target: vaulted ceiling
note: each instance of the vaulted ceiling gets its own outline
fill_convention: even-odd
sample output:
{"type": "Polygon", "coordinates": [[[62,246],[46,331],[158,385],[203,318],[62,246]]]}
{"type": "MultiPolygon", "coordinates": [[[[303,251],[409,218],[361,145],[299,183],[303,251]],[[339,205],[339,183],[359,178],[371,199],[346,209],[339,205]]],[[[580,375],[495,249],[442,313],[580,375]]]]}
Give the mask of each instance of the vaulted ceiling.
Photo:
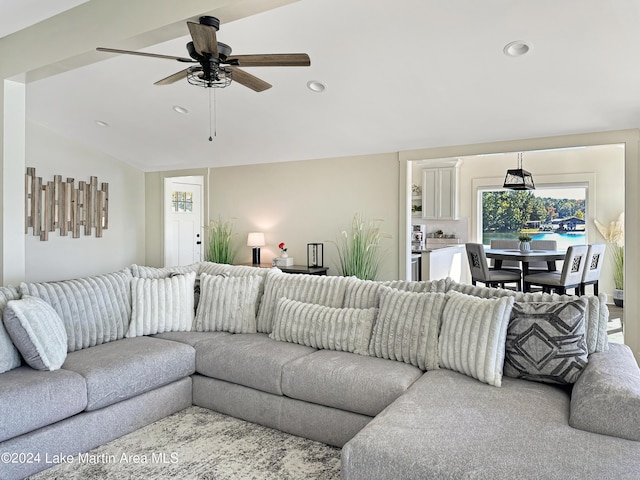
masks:
{"type": "MultiPolygon", "coordinates": [[[[378,153],[433,147],[640,127],[640,68],[636,53],[640,40],[640,3],[636,0],[540,0],[479,2],[475,0],[301,0],[243,18],[240,14],[224,19],[217,39],[232,46],[233,54],[307,52],[311,59],[311,67],[258,67],[245,69],[274,85],[260,94],[235,83],[224,89],[202,89],[182,81],[162,87],[152,83],[185,67],[174,61],[103,53],[96,62],[27,82],[27,118],[63,135],[147,171],[206,166],[222,166],[378,153]],[[509,57],[503,53],[504,46],[515,40],[528,41],[533,48],[523,57],[509,57]],[[328,87],[322,94],[307,89],[309,80],[318,80],[328,87]],[[216,125],[213,141],[208,141],[211,120],[216,125]],[[188,109],[187,115],[174,112],[175,105],[188,109]],[[107,122],[108,127],[97,126],[96,120],[107,122]]],[[[168,41],[143,47],[144,51],[186,57],[187,27],[178,24],[168,41]]],[[[113,45],[84,45],[88,51],[98,47],[128,48],[127,38],[116,41],[118,25],[104,25],[112,30],[113,45]]],[[[0,4],[0,35],[8,16],[20,16],[3,0],[0,4]]],[[[82,2],[70,2],[64,9],[82,2]]]]}

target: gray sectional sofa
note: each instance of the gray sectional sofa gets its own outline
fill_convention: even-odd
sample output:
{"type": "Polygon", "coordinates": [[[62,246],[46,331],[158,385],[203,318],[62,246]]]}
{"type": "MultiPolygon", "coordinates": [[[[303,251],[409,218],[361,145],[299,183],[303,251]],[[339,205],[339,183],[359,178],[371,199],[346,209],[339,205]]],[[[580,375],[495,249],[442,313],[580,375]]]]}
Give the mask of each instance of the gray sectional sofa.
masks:
{"type": "Polygon", "coordinates": [[[0,479],[24,478],[194,404],[342,448],[343,479],[506,478],[640,478],[640,371],[628,346],[606,344],[606,296],[577,297],[523,293],[458,284],[449,279],[430,282],[369,282],[354,278],[289,275],[276,270],[206,263],[163,269],[134,265],[120,272],[83,279],[0,287],[0,372],[0,479]]]}

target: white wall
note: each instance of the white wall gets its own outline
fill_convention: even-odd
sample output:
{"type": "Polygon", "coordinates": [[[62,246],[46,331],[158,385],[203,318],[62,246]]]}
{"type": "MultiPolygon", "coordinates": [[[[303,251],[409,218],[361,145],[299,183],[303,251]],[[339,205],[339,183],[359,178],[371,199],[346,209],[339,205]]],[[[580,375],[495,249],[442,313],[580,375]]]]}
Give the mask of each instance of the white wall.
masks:
{"type": "MultiPolygon", "coordinates": [[[[39,125],[27,122],[26,167],[36,167],[36,174],[46,181],[53,180],[54,175],[74,178],[77,186],[79,180],[89,181],[89,176],[97,176],[99,183],[109,182],[109,227],[100,238],[82,235],[78,239],[60,236],[59,230],[50,233],[48,242],[33,236],[31,228],[25,238],[26,257],[25,264],[25,281],[44,281],[76,278],[115,271],[134,263],[144,263],[145,233],[144,216],[145,212],[144,173],[115,159],[68,140],[39,125]]],[[[21,197],[17,202],[25,201],[21,197]]]]}
{"type": "Polygon", "coordinates": [[[398,257],[397,232],[399,228],[398,213],[398,190],[399,170],[397,154],[377,155],[219,168],[211,168],[209,178],[210,218],[234,218],[239,252],[236,263],[251,262],[251,249],[246,246],[247,234],[252,231],[264,231],[267,245],[261,249],[261,261],[266,262],[279,255],[278,244],[284,241],[288,247],[288,254],[294,258],[296,264],[306,264],[306,244],[316,242],[324,242],[325,265],[330,267],[329,274],[338,274],[336,247],[326,241],[336,240],[342,230],[348,228],[355,213],[360,213],[370,218],[379,218],[383,220],[380,224],[381,230],[390,233],[394,238],[383,240],[385,257],[378,279],[398,279],[398,257]]]}

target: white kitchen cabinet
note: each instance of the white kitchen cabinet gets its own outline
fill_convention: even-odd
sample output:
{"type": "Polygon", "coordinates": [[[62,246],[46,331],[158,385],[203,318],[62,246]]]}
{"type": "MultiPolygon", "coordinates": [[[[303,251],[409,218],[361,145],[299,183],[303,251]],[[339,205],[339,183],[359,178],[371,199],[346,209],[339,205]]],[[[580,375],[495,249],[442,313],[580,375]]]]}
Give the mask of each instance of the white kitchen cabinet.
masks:
{"type": "Polygon", "coordinates": [[[422,215],[423,219],[454,220],[458,218],[458,214],[457,210],[458,206],[458,166],[448,167],[427,168],[423,169],[422,210],[422,215]]]}

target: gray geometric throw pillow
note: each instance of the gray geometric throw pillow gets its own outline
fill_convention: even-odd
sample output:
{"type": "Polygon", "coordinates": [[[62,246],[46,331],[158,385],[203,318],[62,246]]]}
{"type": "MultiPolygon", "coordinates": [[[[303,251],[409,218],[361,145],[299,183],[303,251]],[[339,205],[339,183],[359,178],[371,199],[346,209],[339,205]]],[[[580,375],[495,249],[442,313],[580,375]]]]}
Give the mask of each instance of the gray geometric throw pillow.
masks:
{"type": "Polygon", "coordinates": [[[574,384],[587,363],[588,355],[585,339],[585,315],[588,304],[586,297],[577,300],[558,302],[515,302],[508,327],[505,352],[504,375],[546,383],[563,384],[574,384]]]}

